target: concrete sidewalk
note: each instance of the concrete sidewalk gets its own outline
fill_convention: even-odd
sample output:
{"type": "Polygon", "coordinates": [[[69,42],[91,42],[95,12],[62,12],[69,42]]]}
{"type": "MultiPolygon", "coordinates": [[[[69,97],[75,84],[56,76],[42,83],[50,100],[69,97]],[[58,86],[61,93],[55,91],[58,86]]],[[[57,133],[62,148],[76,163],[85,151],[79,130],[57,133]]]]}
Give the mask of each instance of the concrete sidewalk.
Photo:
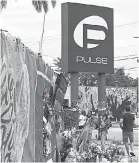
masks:
{"type": "MultiPolygon", "coordinates": [[[[119,128],[110,128],[108,131],[107,139],[109,139],[106,141],[110,141],[110,142],[114,140],[120,142],[119,144],[122,144],[122,139],[123,141],[122,134],[122,130],[119,128]]],[[[134,142],[135,146],[138,146],[139,144],[139,137],[138,139],[139,134],[139,130],[134,130],[134,142]]],[[[93,130],[92,133],[92,139],[95,140],[96,140],[96,135],[98,134],[98,130],[93,130]]]]}

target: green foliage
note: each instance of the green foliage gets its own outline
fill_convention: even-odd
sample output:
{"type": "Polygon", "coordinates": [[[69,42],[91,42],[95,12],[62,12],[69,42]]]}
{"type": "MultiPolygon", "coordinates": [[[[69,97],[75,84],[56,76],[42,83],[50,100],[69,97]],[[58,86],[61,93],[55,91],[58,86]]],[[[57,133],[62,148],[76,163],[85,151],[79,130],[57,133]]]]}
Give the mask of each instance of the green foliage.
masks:
{"type": "MultiPolygon", "coordinates": [[[[37,12],[40,13],[43,11],[46,13],[48,12],[49,7],[48,2],[50,1],[46,0],[32,0],[32,4],[37,12]]],[[[0,3],[0,8],[2,11],[2,9],[7,7],[7,0],[1,0],[0,3]]],[[[56,0],[51,0],[52,7],[54,8],[56,5],[56,0]]]]}
{"type": "Polygon", "coordinates": [[[127,98],[123,99],[121,104],[119,106],[117,103],[117,96],[110,95],[105,98],[107,98],[107,102],[110,110],[112,112],[112,116],[115,117],[113,119],[115,122],[116,118],[119,122],[120,120],[120,119],[127,105],[128,106],[131,104],[130,97],[125,97],[127,98]]]}
{"type": "MultiPolygon", "coordinates": [[[[43,11],[46,13],[48,12],[49,6],[48,4],[48,0],[44,0],[40,1],[41,0],[35,1],[37,0],[32,0],[32,4],[37,12],[39,12],[39,13],[43,11]]],[[[51,2],[53,7],[53,9],[56,5],[56,0],[52,0],[51,2]]]]}
{"type": "Polygon", "coordinates": [[[98,79],[97,73],[79,73],[79,85],[88,86],[95,86],[97,83],[97,79],[98,81],[97,77],[98,79]]]}
{"type": "MultiPolygon", "coordinates": [[[[138,81],[138,79],[134,79],[128,75],[125,74],[125,70],[122,66],[122,68],[116,68],[114,74],[106,74],[106,86],[114,86],[115,88],[116,84],[117,83],[118,83],[118,87],[137,87],[138,81]]],[[[98,78],[98,77],[97,73],[91,72],[93,73],[79,73],[78,78],[79,76],[79,85],[86,86],[97,86],[98,78]]],[[[67,73],[62,72],[62,70],[61,67],[61,58],[58,58],[54,60],[54,65],[57,67],[57,71],[63,73],[68,81],[70,81],[70,75],[67,73]]]]}
{"type": "Polygon", "coordinates": [[[0,9],[3,10],[1,9],[6,8],[7,4],[7,1],[5,0],[1,0],[0,3],[0,9]]]}
{"type": "Polygon", "coordinates": [[[64,117],[63,115],[64,119],[64,123],[65,129],[68,128],[76,127],[78,124],[79,115],[79,111],[65,110],[64,111],[64,117]]]}
{"type": "Polygon", "coordinates": [[[106,86],[116,86],[116,82],[118,83],[118,87],[137,87],[138,79],[134,79],[128,75],[125,74],[125,70],[122,66],[122,68],[116,68],[114,74],[106,74],[106,86]]]}

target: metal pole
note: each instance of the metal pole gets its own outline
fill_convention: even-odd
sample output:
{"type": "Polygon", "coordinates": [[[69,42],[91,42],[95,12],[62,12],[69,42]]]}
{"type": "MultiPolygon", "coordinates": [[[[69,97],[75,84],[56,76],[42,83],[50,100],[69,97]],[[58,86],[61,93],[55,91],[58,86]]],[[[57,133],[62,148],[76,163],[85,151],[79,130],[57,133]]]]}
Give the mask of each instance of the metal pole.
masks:
{"type": "Polygon", "coordinates": [[[98,73],[98,102],[101,102],[106,101],[106,92],[105,94],[106,90],[106,86],[105,77],[105,73],[98,73]]]}
{"type": "MultiPolygon", "coordinates": [[[[105,101],[106,101],[106,92],[105,94],[106,90],[106,84],[105,77],[105,73],[98,73],[98,103],[105,101]]],[[[102,137],[100,137],[101,141],[102,150],[105,150],[105,144],[104,146],[105,142],[104,144],[105,140],[102,140],[102,137]]],[[[98,133],[99,135],[99,131],[98,129],[98,133]]],[[[97,115],[99,116],[101,115],[97,115]]],[[[98,117],[100,118],[102,117],[98,117]]]]}
{"type": "Polygon", "coordinates": [[[78,99],[78,73],[76,72],[72,72],[71,75],[71,104],[76,103],[78,99]]]}

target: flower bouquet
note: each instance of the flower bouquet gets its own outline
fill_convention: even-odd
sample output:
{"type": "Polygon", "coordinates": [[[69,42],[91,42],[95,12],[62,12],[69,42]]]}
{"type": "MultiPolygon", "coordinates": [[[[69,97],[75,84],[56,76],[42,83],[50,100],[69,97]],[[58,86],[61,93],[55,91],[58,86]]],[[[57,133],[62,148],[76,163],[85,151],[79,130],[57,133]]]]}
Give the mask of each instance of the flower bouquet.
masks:
{"type": "Polygon", "coordinates": [[[103,152],[102,153],[101,146],[100,145],[93,143],[91,143],[91,145],[89,147],[91,151],[92,155],[91,159],[92,159],[93,162],[96,162],[97,160],[97,156],[99,158],[99,162],[102,158],[103,152]]]}
{"type": "Polygon", "coordinates": [[[88,144],[86,151],[82,151],[84,152],[80,153],[81,157],[81,162],[96,162],[98,157],[100,161],[102,156],[102,151],[100,146],[99,145],[95,143],[90,143],[92,144],[88,144]]]}
{"type": "Polygon", "coordinates": [[[64,162],[66,157],[67,157],[70,151],[70,148],[72,148],[72,141],[69,137],[63,136],[62,141],[62,147],[60,151],[61,157],[61,161],[64,162]]]}
{"type": "Polygon", "coordinates": [[[67,158],[66,156],[65,162],[83,162],[83,157],[84,159],[83,154],[81,156],[75,149],[71,148],[69,153],[68,154],[67,158]]]}
{"type": "Polygon", "coordinates": [[[123,148],[122,147],[118,147],[118,145],[114,142],[112,142],[108,148],[106,150],[104,154],[104,159],[105,157],[108,161],[113,162],[121,162],[121,159],[122,161],[124,157],[125,159],[125,152],[123,148]]]}

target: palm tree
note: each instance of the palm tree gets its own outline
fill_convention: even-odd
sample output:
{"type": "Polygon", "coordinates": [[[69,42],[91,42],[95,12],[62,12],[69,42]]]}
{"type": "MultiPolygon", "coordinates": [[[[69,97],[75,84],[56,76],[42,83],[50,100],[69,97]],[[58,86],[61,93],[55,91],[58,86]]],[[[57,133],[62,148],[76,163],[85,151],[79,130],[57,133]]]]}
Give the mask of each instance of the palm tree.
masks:
{"type": "MultiPolygon", "coordinates": [[[[48,11],[48,0],[37,0],[39,1],[35,0],[32,0],[32,4],[37,12],[39,13],[44,12],[43,27],[42,33],[40,41],[39,52],[39,56],[41,56],[42,51],[43,37],[44,33],[45,21],[46,14],[48,11]]],[[[7,4],[7,0],[1,0],[0,3],[0,9],[3,10],[1,9],[6,8],[7,4]]],[[[56,0],[51,0],[51,5],[52,3],[53,9],[56,5],[56,0]]]]}
{"type": "Polygon", "coordinates": [[[0,12],[4,7],[5,9],[7,5],[7,1],[5,0],[1,0],[0,3],[0,12]]]}
{"type": "MultiPolygon", "coordinates": [[[[48,1],[47,0],[43,1],[40,1],[32,0],[32,3],[35,8],[37,12],[41,12],[44,11],[44,17],[43,24],[43,28],[41,37],[39,49],[39,56],[41,56],[42,51],[43,37],[44,33],[45,21],[46,14],[48,11],[48,1]]],[[[51,1],[53,8],[56,6],[56,0],[51,0],[51,1]]]]}
{"type": "MultiPolygon", "coordinates": [[[[32,4],[35,8],[37,12],[42,12],[43,9],[46,14],[48,11],[48,0],[37,0],[39,1],[35,0],[32,0],[32,4]]],[[[6,8],[7,4],[7,0],[0,0],[0,8],[1,10],[5,8],[6,8]]],[[[56,6],[56,0],[51,0],[51,1],[53,8],[56,6]]]]}
{"type": "MultiPolygon", "coordinates": [[[[41,0],[35,1],[37,0],[32,0],[32,3],[35,8],[37,12],[42,12],[44,10],[45,13],[49,12],[48,11],[48,0],[41,0]]],[[[53,8],[56,6],[56,0],[51,0],[51,1],[53,8]]]]}

